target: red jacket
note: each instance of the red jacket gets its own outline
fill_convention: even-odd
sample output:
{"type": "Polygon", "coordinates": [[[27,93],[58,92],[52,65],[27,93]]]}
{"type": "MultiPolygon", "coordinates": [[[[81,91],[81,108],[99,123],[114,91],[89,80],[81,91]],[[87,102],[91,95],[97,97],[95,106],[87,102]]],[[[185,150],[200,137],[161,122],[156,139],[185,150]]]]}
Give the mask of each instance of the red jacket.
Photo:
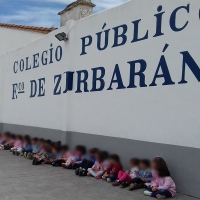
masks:
{"type": "Polygon", "coordinates": [[[118,172],[122,170],[123,170],[123,169],[120,163],[119,163],[112,165],[108,168],[106,172],[108,172],[106,173],[110,175],[111,174],[118,175],[118,172]]]}

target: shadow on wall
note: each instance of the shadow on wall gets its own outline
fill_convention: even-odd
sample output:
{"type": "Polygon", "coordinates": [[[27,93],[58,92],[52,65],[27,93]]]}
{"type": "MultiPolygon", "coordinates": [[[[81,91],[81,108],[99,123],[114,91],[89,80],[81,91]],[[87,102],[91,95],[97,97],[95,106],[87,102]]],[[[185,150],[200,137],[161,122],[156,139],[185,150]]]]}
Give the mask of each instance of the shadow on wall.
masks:
{"type": "Polygon", "coordinates": [[[110,153],[115,153],[119,155],[124,166],[124,170],[129,169],[129,161],[132,157],[153,159],[157,156],[163,157],[166,161],[169,167],[172,177],[176,183],[177,187],[177,191],[182,194],[185,194],[200,198],[200,181],[200,172],[199,168],[200,164],[200,149],[170,145],[147,142],[104,136],[100,136],[89,134],[73,132],[65,132],[57,130],[32,127],[16,125],[4,124],[0,124],[0,128],[1,132],[8,131],[15,134],[19,134],[23,135],[28,134],[32,137],[38,137],[46,139],[50,139],[54,141],[60,141],[64,144],[68,144],[72,150],[78,144],[85,145],[89,149],[95,147],[104,150],[108,151],[110,153]]]}

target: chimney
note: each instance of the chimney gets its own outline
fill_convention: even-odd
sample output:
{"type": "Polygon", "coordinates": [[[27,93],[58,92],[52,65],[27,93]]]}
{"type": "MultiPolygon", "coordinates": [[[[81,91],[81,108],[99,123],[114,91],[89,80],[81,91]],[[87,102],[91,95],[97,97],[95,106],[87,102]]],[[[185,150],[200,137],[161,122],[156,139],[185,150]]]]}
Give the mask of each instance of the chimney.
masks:
{"type": "Polygon", "coordinates": [[[65,25],[66,22],[72,19],[75,20],[75,21],[88,16],[92,14],[93,12],[93,7],[97,6],[90,1],[92,0],[78,0],[68,5],[65,9],[57,14],[61,16],[61,27],[65,25]]]}

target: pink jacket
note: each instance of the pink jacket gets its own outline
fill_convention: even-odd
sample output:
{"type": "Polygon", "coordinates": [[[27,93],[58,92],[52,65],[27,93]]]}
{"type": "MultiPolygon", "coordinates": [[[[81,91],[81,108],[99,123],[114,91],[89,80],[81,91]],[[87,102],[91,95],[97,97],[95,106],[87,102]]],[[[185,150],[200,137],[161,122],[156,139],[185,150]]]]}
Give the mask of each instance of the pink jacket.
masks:
{"type": "Polygon", "coordinates": [[[71,157],[71,153],[70,152],[66,152],[68,153],[63,154],[62,158],[66,161],[71,157]]]}
{"type": "Polygon", "coordinates": [[[176,195],[176,186],[174,182],[171,177],[160,177],[156,176],[158,177],[153,177],[151,184],[151,188],[152,187],[154,186],[158,188],[158,190],[163,190],[161,189],[167,190],[171,193],[173,197],[176,195]]]}
{"type": "Polygon", "coordinates": [[[104,161],[101,163],[100,163],[97,161],[95,162],[92,168],[99,169],[99,170],[106,171],[109,167],[109,162],[105,160],[106,161],[104,161]]]}
{"type": "Polygon", "coordinates": [[[14,148],[22,148],[23,146],[23,144],[21,140],[16,140],[14,144],[14,148]]]}

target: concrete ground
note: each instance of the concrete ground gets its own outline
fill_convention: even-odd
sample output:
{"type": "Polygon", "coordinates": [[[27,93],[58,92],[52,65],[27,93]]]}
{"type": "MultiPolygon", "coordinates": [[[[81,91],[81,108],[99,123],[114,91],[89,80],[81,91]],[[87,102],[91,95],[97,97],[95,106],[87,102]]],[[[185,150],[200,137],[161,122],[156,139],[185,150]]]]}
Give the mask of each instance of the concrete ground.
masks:
{"type": "MultiPolygon", "coordinates": [[[[134,191],[127,191],[126,189],[122,189],[118,187],[114,187],[110,184],[102,180],[96,180],[95,178],[83,177],[78,177],[74,175],[74,171],[62,169],[63,168],[55,168],[49,165],[33,166],[31,165],[31,161],[26,159],[22,157],[13,156],[10,152],[6,151],[0,151],[0,200],[56,200],[54,199],[62,200],[66,199],[75,200],[120,200],[124,199],[129,200],[148,200],[153,198],[143,196],[143,190],[134,191]]],[[[178,195],[175,199],[180,200],[194,200],[196,199],[186,196],[182,195],[178,195]]]]}

